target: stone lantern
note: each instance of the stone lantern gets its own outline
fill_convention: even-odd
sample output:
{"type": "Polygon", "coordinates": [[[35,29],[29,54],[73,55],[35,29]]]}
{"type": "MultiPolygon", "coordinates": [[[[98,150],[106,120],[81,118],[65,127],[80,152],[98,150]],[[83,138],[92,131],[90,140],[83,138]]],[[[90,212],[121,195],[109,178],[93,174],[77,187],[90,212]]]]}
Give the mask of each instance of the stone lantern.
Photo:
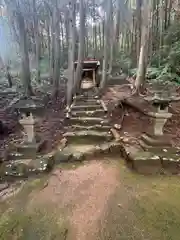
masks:
{"type": "Polygon", "coordinates": [[[23,129],[23,132],[24,136],[21,142],[13,144],[15,149],[17,153],[17,157],[20,158],[22,157],[23,159],[27,158],[31,158],[31,159],[35,158],[37,153],[38,153],[41,148],[44,141],[40,139],[37,135],[35,131],[35,125],[40,117],[42,116],[44,106],[43,105],[38,99],[27,98],[25,99],[21,99],[16,103],[14,107],[18,111],[20,116],[19,121],[19,122],[23,129]]]}
{"type": "Polygon", "coordinates": [[[169,147],[171,146],[170,142],[170,138],[168,134],[164,134],[163,130],[164,126],[168,119],[172,117],[172,114],[168,112],[170,101],[171,103],[174,99],[173,95],[172,97],[170,96],[168,91],[154,91],[154,95],[152,96],[146,97],[145,100],[146,100],[152,104],[155,110],[156,111],[150,112],[148,112],[148,116],[151,116],[153,120],[153,132],[151,133],[144,133],[141,137],[141,143],[142,147],[146,148],[152,147],[156,148],[163,147],[169,147]]]}
{"type": "Polygon", "coordinates": [[[150,113],[154,119],[154,126],[153,130],[154,130],[153,134],[157,136],[161,136],[165,133],[163,133],[163,128],[168,119],[172,117],[172,114],[168,112],[169,108],[169,105],[172,100],[170,97],[164,95],[164,96],[160,93],[161,94],[156,93],[155,94],[153,97],[149,98],[149,100],[155,108],[157,110],[153,113],[150,113]]]}

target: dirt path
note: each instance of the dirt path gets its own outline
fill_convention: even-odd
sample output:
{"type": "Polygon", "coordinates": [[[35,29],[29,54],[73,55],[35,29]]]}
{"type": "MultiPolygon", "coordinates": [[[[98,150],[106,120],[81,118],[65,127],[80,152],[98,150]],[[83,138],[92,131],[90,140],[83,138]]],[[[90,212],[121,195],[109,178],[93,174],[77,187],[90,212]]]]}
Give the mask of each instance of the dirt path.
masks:
{"type": "Polygon", "coordinates": [[[37,202],[38,200],[47,202],[52,202],[62,209],[68,209],[68,218],[71,226],[69,231],[68,238],[70,240],[93,240],[98,232],[99,231],[98,226],[99,221],[103,221],[103,216],[105,215],[108,205],[108,201],[112,195],[115,191],[118,184],[118,169],[112,164],[107,164],[103,162],[93,161],[83,166],[81,166],[74,170],[66,170],[62,171],[58,170],[55,170],[49,181],[48,185],[45,189],[35,196],[34,200],[37,202]]]}

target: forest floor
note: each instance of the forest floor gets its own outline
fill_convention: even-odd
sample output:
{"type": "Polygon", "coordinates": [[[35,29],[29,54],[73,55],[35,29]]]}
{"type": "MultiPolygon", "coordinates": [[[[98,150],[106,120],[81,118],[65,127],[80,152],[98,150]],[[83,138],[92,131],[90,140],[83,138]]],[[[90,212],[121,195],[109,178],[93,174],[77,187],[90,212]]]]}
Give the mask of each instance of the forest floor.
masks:
{"type": "Polygon", "coordinates": [[[21,239],[37,240],[41,239],[46,240],[144,240],[168,239],[178,240],[180,232],[179,226],[180,222],[179,216],[180,212],[179,198],[180,196],[180,178],[177,176],[142,176],[129,171],[124,164],[122,159],[107,158],[92,160],[79,165],[63,165],[59,166],[47,176],[26,182],[19,193],[12,197],[0,202],[0,239],[4,240],[21,239]]]}
{"type": "MultiPolygon", "coordinates": [[[[121,86],[115,86],[108,88],[106,93],[103,98],[107,105],[109,105],[109,113],[112,125],[117,124],[121,126],[121,128],[119,131],[120,136],[124,136],[127,137],[133,141],[136,142],[143,132],[152,132],[153,126],[153,120],[148,117],[141,112],[129,106],[122,107],[121,105],[114,107],[119,100],[124,98],[131,97],[131,91],[129,87],[119,85],[121,86]],[[124,116],[122,119],[122,115],[124,116]]],[[[180,101],[170,103],[169,108],[169,112],[172,113],[172,118],[168,119],[164,127],[164,132],[171,136],[172,144],[173,146],[180,147],[180,117],[179,119],[180,113],[180,101]]],[[[132,97],[132,102],[140,108],[147,111],[152,111],[152,106],[144,102],[139,101],[140,97],[132,97]]],[[[174,87],[174,91],[179,95],[179,88],[174,87]]]]}
{"type": "MultiPolygon", "coordinates": [[[[92,159],[82,164],[62,164],[56,167],[49,175],[43,176],[28,180],[27,182],[21,181],[19,191],[11,197],[3,198],[0,202],[0,239],[5,240],[33,240],[39,239],[50,240],[118,240],[140,240],[179,239],[180,211],[179,199],[180,195],[180,180],[179,176],[145,176],[136,174],[130,171],[124,164],[124,160],[111,157],[101,159],[92,159]]],[[[121,92],[127,97],[130,92],[128,88],[122,90],[120,86],[114,86],[113,88],[109,88],[104,97],[104,101],[108,104],[111,124],[123,125],[119,131],[120,135],[125,137],[133,144],[137,144],[137,140],[144,131],[152,128],[152,123],[148,117],[130,107],[123,108],[115,106],[116,101],[122,96],[121,92]]],[[[63,130],[64,106],[64,89],[55,103],[49,98],[46,104],[45,115],[41,122],[38,123],[37,129],[42,138],[50,140],[46,150],[49,151],[56,146],[62,135],[63,130]]],[[[165,130],[167,133],[171,133],[173,144],[179,147],[180,123],[179,115],[180,113],[180,101],[170,105],[170,110],[173,114],[172,118],[166,123],[165,130]]],[[[11,135],[5,136],[1,140],[1,153],[13,138],[21,137],[20,128],[12,127],[11,135]]],[[[6,114],[2,111],[3,120],[6,124],[7,118],[12,120],[11,126],[16,126],[17,118],[11,113],[6,114]]]]}
{"type": "MultiPolygon", "coordinates": [[[[112,125],[117,124],[121,126],[121,128],[119,131],[120,135],[126,137],[135,143],[143,132],[152,130],[153,122],[149,117],[140,112],[135,109],[128,106],[122,108],[121,106],[115,106],[119,99],[127,98],[131,93],[130,88],[126,86],[115,86],[108,88],[103,98],[108,107],[109,111],[109,118],[112,125]]],[[[41,121],[37,123],[36,129],[38,133],[42,139],[46,139],[48,144],[46,147],[45,151],[49,152],[58,145],[59,141],[61,140],[64,129],[64,122],[65,92],[64,86],[62,86],[60,91],[59,96],[55,102],[50,98],[46,98],[45,103],[45,107],[44,116],[41,121]]],[[[0,98],[0,120],[4,122],[8,126],[10,130],[10,134],[0,135],[0,156],[2,156],[4,150],[8,147],[9,143],[14,141],[14,139],[22,138],[22,130],[18,124],[17,117],[12,111],[6,111],[5,104],[8,105],[8,102],[12,101],[12,97],[7,97],[0,98]]],[[[166,122],[164,129],[165,133],[167,133],[171,135],[172,142],[173,146],[180,146],[180,120],[179,116],[180,112],[180,100],[179,102],[170,103],[169,111],[173,114],[171,118],[166,122]]],[[[143,109],[151,109],[151,105],[139,105],[143,109]]],[[[135,101],[135,97],[133,100],[135,101]]]]}

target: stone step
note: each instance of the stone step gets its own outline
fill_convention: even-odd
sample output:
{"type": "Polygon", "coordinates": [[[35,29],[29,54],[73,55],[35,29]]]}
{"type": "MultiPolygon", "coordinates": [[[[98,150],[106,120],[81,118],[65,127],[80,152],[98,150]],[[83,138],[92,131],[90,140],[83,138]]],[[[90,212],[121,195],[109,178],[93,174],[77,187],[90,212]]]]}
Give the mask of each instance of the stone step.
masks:
{"type": "MultiPolygon", "coordinates": [[[[17,152],[10,152],[8,155],[8,159],[9,161],[13,161],[21,159],[27,159],[28,155],[27,157],[26,154],[21,153],[17,152]]],[[[31,154],[29,151],[29,156],[31,154]]]]}
{"type": "Polygon", "coordinates": [[[93,110],[89,111],[73,111],[71,112],[71,116],[76,116],[74,117],[82,116],[86,116],[84,117],[88,116],[86,117],[90,116],[97,117],[101,117],[101,116],[103,117],[105,113],[104,110],[100,109],[99,109],[92,111],[93,110]]]}
{"type": "Polygon", "coordinates": [[[162,168],[162,165],[161,160],[159,156],[155,154],[150,151],[140,151],[136,152],[130,152],[128,156],[129,159],[132,163],[132,168],[139,173],[144,174],[149,174],[160,173],[162,168]]]}
{"type": "Polygon", "coordinates": [[[111,127],[110,125],[105,125],[103,126],[99,124],[97,124],[90,126],[82,125],[74,124],[76,125],[66,126],[65,128],[67,131],[71,129],[76,130],[88,130],[86,131],[92,130],[101,132],[108,131],[112,128],[111,127]]]}
{"type": "Polygon", "coordinates": [[[21,144],[13,144],[12,149],[12,154],[16,153],[24,155],[24,157],[32,157],[30,156],[34,157],[40,150],[44,143],[43,141],[41,142],[40,142],[36,144],[27,144],[29,143],[25,144],[27,143],[21,144]]]}
{"type": "Polygon", "coordinates": [[[96,124],[104,126],[105,125],[109,125],[109,121],[106,119],[101,118],[97,117],[71,117],[71,118],[67,120],[71,125],[77,124],[80,125],[87,126],[96,124]]]}
{"type": "Polygon", "coordinates": [[[80,100],[82,101],[78,101],[74,102],[74,106],[80,105],[83,106],[88,105],[86,106],[93,105],[99,105],[100,103],[95,100],[88,101],[84,100],[80,100]]]}
{"type": "Polygon", "coordinates": [[[5,162],[4,162],[2,167],[1,165],[1,171],[2,175],[8,176],[19,177],[27,177],[33,174],[36,174],[42,172],[47,172],[51,170],[54,164],[54,161],[52,156],[39,156],[35,159],[24,159],[26,160],[21,159],[17,159],[13,161],[5,162]]]}
{"type": "Polygon", "coordinates": [[[96,157],[96,159],[99,155],[103,154],[103,156],[106,155],[111,154],[117,155],[118,153],[118,157],[120,155],[122,148],[122,146],[118,143],[111,141],[113,142],[107,142],[99,144],[81,144],[83,145],[77,144],[68,144],[68,146],[61,151],[58,151],[55,156],[54,159],[55,159],[55,163],[58,164],[62,162],[81,161],[88,160],[89,158],[96,157]]]}
{"type": "Polygon", "coordinates": [[[151,146],[145,143],[144,141],[140,140],[139,139],[139,143],[141,147],[145,150],[148,150],[155,153],[159,154],[161,151],[161,153],[166,154],[166,152],[174,153],[174,152],[173,148],[169,145],[170,146],[151,146]]]}
{"type": "Polygon", "coordinates": [[[92,105],[101,103],[100,102],[100,100],[91,98],[84,98],[82,99],[77,99],[74,101],[75,105],[84,105],[89,104],[90,105],[91,104],[92,105]]]}
{"type": "Polygon", "coordinates": [[[91,111],[96,110],[103,109],[101,105],[99,104],[95,104],[93,105],[73,105],[71,109],[71,111],[75,110],[80,111],[91,111]]]}
{"type": "Polygon", "coordinates": [[[146,174],[147,173],[164,173],[179,174],[180,172],[180,158],[179,149],[172,148],[167,148],[165,153],[162,148],[157,149],[153,148],[149,148],[148,150],[144,151],[135,147],[132,147],[127,150],[129,151],[126,150],[128,161],[131,161],[131,166],[132,168],[140,173],[146,174]]]}
{"type": "Polygon", "coordinates": [[[170,141],[171,137],[169,134],[160,135],[156,135],[146,132],[142,133],[145,134],[150,138],[156,139],[157,140],[162,139],[163,141],[165,137],[166,139],[166,140],[170,141]]]}
{"type": "Polygon", "coordinates": [[[66,132],[67,133],[63,134],[63,137],[67,138],[68,142],[73,142],[81,144],[86,142],[90,143],[89,142],[109,141],[112,140],[113,136],[112,136],[111,132],[102,132],[94,131],[90,130],[92,131],[82,131],[66,132]]]}
{"type": "Polygon", "coordinates": [[[98,100],[99,98],[100,97],[96,95],[95,92],[91,92],[93,93],[86,95],[88,94],[84,94],[76,96],[75,100],[88,99],[94,99],[98,100]]]}
{"type": "Polygon", "coordinates": [[[180,154],[167,152],[163,157],[161,153],[160,156],[162,161],[162,165],[166,172],[169,172],[173,174],[179,174],[180,172],[180,154]]]}
{"type": "Polygon", "coordinates": [[[142,134],[141,136],[141,140],[146,144],[149,146],[159,146],[166,147],[171,146],[171,144],[169,138],[166,138],[166,136],[153,136],[152,134],[152,136],[148,134],[142,134]]]}

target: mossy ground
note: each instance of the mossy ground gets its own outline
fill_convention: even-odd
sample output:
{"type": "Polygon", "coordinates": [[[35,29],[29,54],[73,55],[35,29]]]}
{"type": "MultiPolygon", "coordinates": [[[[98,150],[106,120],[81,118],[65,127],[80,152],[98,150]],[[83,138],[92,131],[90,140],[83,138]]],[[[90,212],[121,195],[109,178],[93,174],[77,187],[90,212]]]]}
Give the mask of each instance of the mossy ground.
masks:
{"type": "MultiPolygon", "coordinates": [[[[180,196],[180,180],[179,176],[143,176],[129,171],[122,162],[118,163],[115,161],[106,161],[106,163],[114,167],[118,168],[119,174],[119,184],[114,194],[108,199],[105,212],[98,223],[98,231],[97,236],[92,240],[147,240],[171,240],[179,240],[180,230],[180,206],[179,202],[180,196]]],[[[49,176],[38,179],[29,181],[23,188],[21,192],[14,197],[0,203],[0,239],[5,240],[37,240],[41,239],[50,240],[52,239],[65,240],[70,227],[67,221],[66,211],[58,208],[57,204],[39,205],[33,204],[33,206],[29,203],[31,196],[41,191],[46,183],[49,176]]],[[[63,163],[63,166],[58,166],[66,171],[71,168],[75,170],[81,166],[70,164],[66,166],[63,163]]],[[[73,240],[77,238],[72,239],[66,238],[69,240],[73,240]]],[[[61,202],[58,206],[61,207],[61,202]]]]}
{"type": "Polygon", "coordinates": [[[43,178],[32,180],[25,185],[20,193],[19,192],[16,196],[6,200],[6,201],[0,203],[0,214],[1,212],[0,221],[0,239],[3,240],[52,240],[64,240],[66,236],[67,232],[66,222],[64,217],[61,213],[57,214],[58,210],[56,206],[45,205],[39,206],[34,205],[29,207],[30,196],[33,191],[40,191],[45,185],[48,177],[43,177],[43,178]]]}
{"type": "Polygon", "coordinates": [[[99,229],[100,229],[97,239],[106,240],[146,240],[144,239],[153,240],[179,240],[180,230],[180,206],[179,202],[180,196],[180,180],[179,176],[143,176],[131,172],[122,164],[120,164],[120,183],[114,195],[110,200],[108,204],[108,210],[105,217],[105,221],[100,223],[99,229]]]}

